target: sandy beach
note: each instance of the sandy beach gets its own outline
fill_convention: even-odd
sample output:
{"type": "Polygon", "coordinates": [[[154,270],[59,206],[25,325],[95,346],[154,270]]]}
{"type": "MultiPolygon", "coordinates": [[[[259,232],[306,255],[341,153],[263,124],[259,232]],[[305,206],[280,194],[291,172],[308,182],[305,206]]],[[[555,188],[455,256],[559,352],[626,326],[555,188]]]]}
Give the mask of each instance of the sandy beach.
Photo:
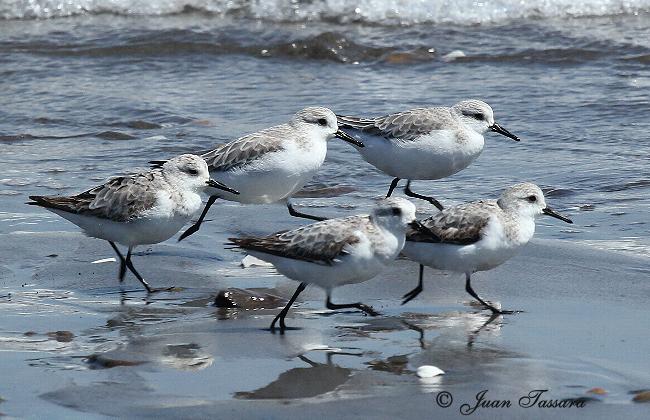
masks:
{"type": "Polygon", "coordinates": [[[615,415],[643,419],[648,407],[630,401],[650,382],[649,338],[637,322],[644,317],[650,287],[645,280],[650,267],[645,259],[573,245],[564,241],[537,240],[523,254],[496,270],[476,275],[475,288],[492,301],[524,313],[492,319],[465,295],[461,277],[428,271],[423,294],[412,303],[401,307],[399,297],[416,283],[417,264],[402,260],[371,282],[345,287],[335,294],[349,300],[363,300],[383,313],[373,319],[354,312],[332,312],[323,308],[324,293],[309,287],[287,320],[292,329],[283,335],[270,333],[266,327],[284,301],[270,299],[269,308],[216,308],[213,301],[219,290],[252,288],[258,296],[288,297],[296,284],[274,273],[267,267],[241,268],[235,254],[225,261],[190,245],[162,244],[138,257],[149,278],[160,286],[183,285],[178,291],[146,296],[130,278],[121,290],[114,278],[116,263],[89,263],[111,255],[102,242],[74,233],[2,234],[0,253],[17,257],[1,267],[3,281],[0,297],[3,386],[1,411],[11,417],[126,417],[199,418],[224,416],[277,418],[319,416],[394,418],[406,414],[412,418],[461,417],[460,406],[476,403],[476,394],[485,389],[493,399],[513,401],[510,408],[477,408],[483,419],[503,416],[605,418],[615,415]],[[562,408],[520,407],[517,401],[533,390],[548,390],[544,398],[583,401],[584,407],[562,408]],[[444,370],[446,375],[420,380],[414,372],[421,365],[434,365],[444,370]],[[435,399],[442,390],[454,396],[452,406],[441,409],[435,399]]]}

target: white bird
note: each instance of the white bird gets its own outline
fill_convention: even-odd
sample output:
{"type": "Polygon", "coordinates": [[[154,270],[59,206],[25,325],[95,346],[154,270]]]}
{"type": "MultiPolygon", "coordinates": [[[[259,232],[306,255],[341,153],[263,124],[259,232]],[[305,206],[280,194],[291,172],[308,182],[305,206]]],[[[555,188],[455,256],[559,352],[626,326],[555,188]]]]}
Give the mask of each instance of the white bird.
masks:
{"type": "MultiPolygon", "coordinates": [[[[291,196],[311,180],[323,164],[327,151],[327,140],[333,137],[338,137],[361,148],[363,144],[338,129],[336,117],[332,111],[323,107],[308,107],[298,112],[288,123],[271,127],[248,135],[222,145],[202,155],[208,164],[211,176],[241,192],[237,195],[216,189],[208,192],[210,196],[202,213],[196,223],[180,236],[179,241],[198,231],[209,209],[217,198],[248,204],[267,204],[285,200],[291,216],[303,217],[314,220],[324,219],[295,211],[289,200],[291,196]]],[[[163,161],[152,161],[153,164],[159,164],[163,161]]]]}
{"type": "Polygon", "coordinates": [[[119,281],[123,281],[127,266],[149,292],[155,292],[136,270],[131,261],[132,250],[136,245],[153,244],[167,240],[175,234],[200,210],[202,203],[200,194],[207,188],[217,188],[234,194],[238,192],[210,178],[207,165],[200,156],[186,154],[171,159],[158,168],[135,174],[113,178],[101,185],[74,196],[29,196],[32,201],[26,204],[40,206],[59,215],[80,227],[87,236],[107,240],[120,259],[119,281]],[[115,243],[127,246],[129,251],[125,257],[121,254],[115,243]]]}
{"type": "Polygon", "coordinates": [[[420,263],[419,282],[417,287],[404,295],[404,304],[417,296],[422,290],[423,265],[442,270],[464,273],[466,277],[466,291],[495,314],[512,313],[500,310],[482,300],[473,290],[470,282],[471,274],[480,271],[486,271],[497,267],[516,254],[534,236],[536,216],[543,214],[557,218],[568,223],[574,222],[547,206],[542,190],[537,185],[530,183],[520,183],[507,188],[497,200],[476,201],[447,208],[420,222],[429,232],[412,230],[408,232],[403,254],[412,260],[420,263]]]}
{"type": "Polygon", "coordinates": [[[379,201],[371,215],[360,215],[326,220],[292,230],[263,237],[230,238],[231,244],[243,249],[258,258],[272,263],[277,271],[300,284],[286,306],[275,318],[269,328],[274,332],[276,321],[280,321],[281,332],[286,328],[284,319],[290,307],[308,284],[314,284],[325,290],[327,295],[326,305],[327,309],[356,308],[372,316],[378,315],[372,308],[360,302],[348,304],[335,304],[331,302],[331,293],[334,288],[342,285],[362,282],[373,278],[395,259],[403,247],[407,226],[419,227],[415,217],[415,206],[407,200],[399,198],[392,198],[379,201]]]}
{"type": "Polygon", "coordinates": [[[487,103],[477,100],[464,100],[451,107],[416,108],[376,118],[361,118],[337,115],[339,127],[347,129],[354,129],[353,135],[364,143],[365,147],[357,150],[367,162],[394,178],[388,190],[387,197],[391,196],[400,179],[408,179],[404,191],[407,196],[426,200],[441,210],[443,206],[434,198],[413,192],[410,187],[411,180],[433,180],[448,177],[468,167],[481,153],[484,147],[484,133],[489,129],[517,141],[521,140],[495,122],[492,108],[487,103]]]}

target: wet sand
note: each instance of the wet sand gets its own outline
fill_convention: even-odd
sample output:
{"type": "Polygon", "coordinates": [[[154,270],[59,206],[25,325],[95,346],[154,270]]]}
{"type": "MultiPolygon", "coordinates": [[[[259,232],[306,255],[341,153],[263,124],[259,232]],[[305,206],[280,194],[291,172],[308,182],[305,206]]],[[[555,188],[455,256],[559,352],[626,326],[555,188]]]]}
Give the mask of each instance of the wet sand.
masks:
{"type": "MultiPolygon", "coordinates": [[[[608,418],[616,414],[635,419],[647,416],[649,405],[632,402],[635,392],[650,388],[650,338],[639,320],[647,319],[650,265],[646,259],[553,240],[534,240],[523,253],[498,269],[475,275],[474,287],[483,297],[524,313],[494,318],[474,305],[463,289],[463,277],[426,270],[425,292],[403,307],[399,297],[417,284],[417,265],[402,259],[373,281],[336,290],[334,302],[363,300],[383,313],[374,319],[355,312],[332,312],[324,309],[324,292],[308,287],[286,321],[293,329],[280,336],[265,330],[279,309],[216,308],[213,301],[219,290],[254,288],[256,293],[287,298],[297,285],[264,267],[240,268],[241,255],[221,248],[205,249],[202,241],[170,242],[145,249],[133,261],[154,286],[179,286],[183,289],[147,296],[130,276],[121,288],[116,279],[117,263],[89,263],[113,255],[105,243],[71,232],[17,232],[0,235],[0,253],[5,256],[0,267],[0,366],[2,377],[0,412],[11,417],[85,418],[110,416],[176,418],[235,417],[302,418],[309,416],[396,418],[461,417],[460,405],[475,402],[475,395],[486,388],[491,399],[512,400],[511,408],[480,408],[473,415],[489,418],[524,416],[534,418],[561,417],[608,418]],[[583,408],[518,408],[518,399],[535,389],[548,389],[544,399],[576,399],[585,403],[583,408]],[[427,382],[414,375],[420,365],[436,365],[447,373],[427,382]],[[451,393],[454,400],[450,408],[438,407],[436,397],[441,390],[451,393]]],[[[273,299],[269,306],[283,305],[282,299],[273,299]]]]}

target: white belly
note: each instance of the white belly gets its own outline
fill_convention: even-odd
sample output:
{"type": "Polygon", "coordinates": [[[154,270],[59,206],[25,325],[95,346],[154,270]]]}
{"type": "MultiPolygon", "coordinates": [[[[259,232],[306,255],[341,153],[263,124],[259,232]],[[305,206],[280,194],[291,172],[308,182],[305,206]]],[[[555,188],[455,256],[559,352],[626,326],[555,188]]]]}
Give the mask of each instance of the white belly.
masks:
{"type": "Polygon", "coordinates": [[[315,175],[322,165],[326,155],[326,144],[323,140],[307,151],[292,149],[268,154],[254,164],[248,165],[244,167],[223,172],[211,171],[211,177],[240,192],[239,196],[217,189],[209,189],[206,193],[216,195],[224,199],[241,203],[262,204],[285,200],[305,186],[315,175]]]}
{"type": "Polygon", "coordinates": [[[516,254],[520,247],[490,247],[480,241],[475,244],[468,245],[436,244],[420,242],[413,242],[407,241],[402,252],[406,256],[410,259],[419,263],[436,269],[464,273],[471,273],[479,271],[486,271],[494,268],[502,264],[516,254]]]}
{"type": "Polygon", "coordinates": [[[347,284],[360,283],[368,280],[374,277],[382,271],[385,267],[383,261],[375,257],[370,257],[362,260],[357,258],[344,257],[340,260],[331,265],[324,265],[272,255],[254,251],[250,251],[250,254],[256,257],[269,262],[273,264],[279,273],[293,280],[310,284],[314,284],[325,290],[329,291],[338,286],[347,284]]]}
{"type": "Polygon", "coordinates": [[[145,217],[124,223],[99,218],[90,216],[83,216],[72,213],[49,209],[80,227],[86,235],[92,237],[118,243],[123,245],[130,246],[149,244],[153,244],[165,241],[175,235],[190,219],[186,216],[176,215],[166,218],[159,218],[145,217]]]}
{"type": "Polygon", "coordinates": [[[173,201],[168,193],[162,191],[157,194],[156,205],[136,218],[128,222],[118,222],[93,216],[81,215],[53,209],[48,209],[82,228],[87,236],[98,238],[130,246],[160,243],[172,237],[200,210],[202,203],[200,194],[185,192],[179,202],[173,201]]]}
{"type": "Polygon", "coordinates": [[[364,142],[365,147],[357,149],[364,159],[371,164],[391,176],[406,179],[417,179],[426,180],[439,179],[450,176],[466,168],[479,156],[483,148],[483,137],[475,132],[465,143],[457,142],[452,132],[438,131],[435,135],[421,138],[416,141],[404,141],[394,140],[390,141],[380,137],[367,135],[363,133],[356,136],[364,142]]]}

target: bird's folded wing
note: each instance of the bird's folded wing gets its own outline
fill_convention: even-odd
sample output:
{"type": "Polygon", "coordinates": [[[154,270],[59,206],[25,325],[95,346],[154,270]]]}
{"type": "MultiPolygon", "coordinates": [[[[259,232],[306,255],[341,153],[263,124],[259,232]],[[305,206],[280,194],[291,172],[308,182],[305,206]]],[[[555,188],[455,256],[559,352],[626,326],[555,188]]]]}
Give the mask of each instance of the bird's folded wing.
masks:
{"type": "Polygon", "coordinates": [[[276,126],[240,138],[231,142],[221,145],[214,149],[201,155],[207,163],[210,170],[225,171],[248,165],[268,153],[279,151],[283,149],[283,139],[287,134],[293,132],[286,126],[276,126]]]}
{"type": "Polygon", "coordinates": [[[487,202],[475,202],[447,208],[437,214],[421,221],[421,222],[430,232],[424,232],[420,230],[409,229],[406,236],[406,241],[417,242],[442,243],[461,245],[468,245],[479,241],[482,237],[492,214],[490,210],[500,211],[495,203],[487,202]]]}
{"type": "Polygon", "coordinates": [[[33,196],[29,197],[38,205],[77,214],[92,216],[119,222],[126,222],[138,216],[155,205],[156,199],[155,176],[153,172],[146,172],[138,174],[113,178],[101,185],[74,196],[49,197],[41,196],[33,196]]]}
{"type": "Polygon", "coordinates": [[[263,237],[230,238],[231,244],[243,249],[257,251],[287,258],[306,261],[314,263],[332,265],[338,257],[346,254],[347,247],[360,242],[359,231],[371,229],[371,224],[367,216],[353,216],[347,218],[327,220],[309,225],[300,228],[263,237]]]}
{"type": "Polygon", "coordinates": [[[447,108],[417,108],[380,117],[374,118],[360,118],[347,116],[337,115],[337,119],[340,126],[344,128],[352,128],[389,139],[412,140],[437,130],[446,129],[457,124],[447,108]]]}

